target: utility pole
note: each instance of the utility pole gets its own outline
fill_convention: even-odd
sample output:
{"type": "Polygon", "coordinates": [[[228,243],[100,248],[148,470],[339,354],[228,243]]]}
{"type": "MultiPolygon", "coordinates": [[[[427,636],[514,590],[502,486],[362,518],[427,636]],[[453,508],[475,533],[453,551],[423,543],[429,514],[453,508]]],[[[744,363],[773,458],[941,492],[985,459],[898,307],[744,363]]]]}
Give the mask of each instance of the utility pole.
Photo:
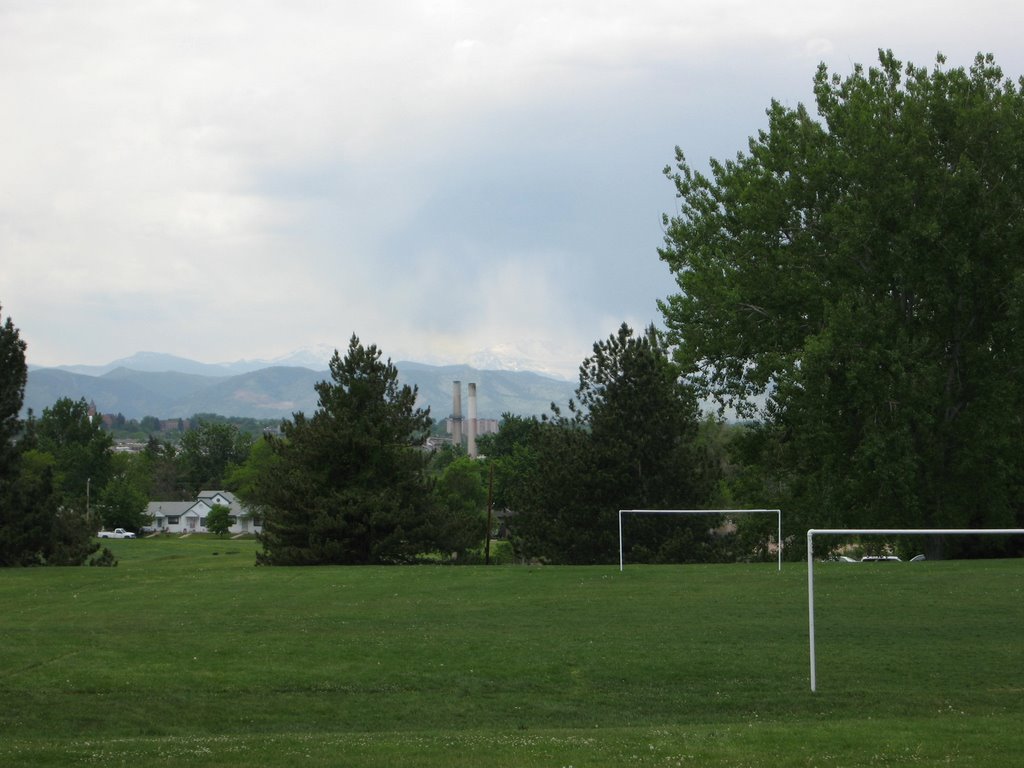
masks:
{"type": "Polygon", "coordinates": [[[488,513],[487,518],[487,525],[485,535],[485,565],[490,565],[490,544],[492,521],[493,476],[493,463],[489,463],[489,470],[488,494],[487,509],[488,513]]]}

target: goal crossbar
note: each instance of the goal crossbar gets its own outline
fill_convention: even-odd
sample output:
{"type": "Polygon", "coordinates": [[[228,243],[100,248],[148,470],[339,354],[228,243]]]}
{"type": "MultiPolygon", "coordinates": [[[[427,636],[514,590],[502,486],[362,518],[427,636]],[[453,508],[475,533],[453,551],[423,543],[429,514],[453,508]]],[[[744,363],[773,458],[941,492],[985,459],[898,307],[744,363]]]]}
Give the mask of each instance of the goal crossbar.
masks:
{"type": "Polygon", "coordinates": [[[630,514],[651,515],[725,515],[748,514],[777,514],[777,538],[778,570],[781,571],[783,542],[782,537],[782,520],[781,509],[726,509],[704,510],[675,510],[653,509],[625,509],[618,512],[619,549],[620,571],[624,571],[624,552],[623,521],[624,515],[630,514]]]}
{"type": "Polygon", "coordinates": [[[855,536],[870,535],[892,536],[899,535],[1015,535],[1024,534],[1024,529],[1016,528],[1002,528],[1000,529],[808,529],[807,534],[809,645],[810,669],[810,688],[812,693],[816,691],[816,668],[814,610],[813,542],[814,535],[851,535],[855,536]]]}

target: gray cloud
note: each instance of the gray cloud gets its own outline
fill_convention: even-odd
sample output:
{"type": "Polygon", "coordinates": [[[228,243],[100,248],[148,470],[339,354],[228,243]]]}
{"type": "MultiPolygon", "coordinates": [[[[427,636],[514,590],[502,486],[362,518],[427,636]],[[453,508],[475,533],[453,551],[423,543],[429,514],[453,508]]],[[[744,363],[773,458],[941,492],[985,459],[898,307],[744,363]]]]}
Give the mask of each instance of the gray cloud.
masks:
{"type": "Polygon", "coordinates": [[[734,154],[760,126],[769,100],[810,101],[810,80],[820,59],[844,75],[855,62],[872,63],[880,46],[927,65],[941,49],[954,65],[967,64],[978,50],[993,51],[1008,74],[1024,72],[1016,36],[1024,11],[997,3],[867,3],[697,4],[644,0],[603,3],[378,3],[347,7],[311,2],[146,3],[7,0],[0,8],[0,175],[0,302],[21,328],[33,363],[100,362],[152,348],[209,361],[269,356],[320,343],[343,347],[352,331],[396,358],[460,362],[484,347],[521,344],[570,376],[593,342],[611,334],[623,319],[638,327],[656,318],[655,302],[674,287],[658,256],[661,213],[673,211],[673,190],[660,173],[679,143],[694,163],[734,154]]]}

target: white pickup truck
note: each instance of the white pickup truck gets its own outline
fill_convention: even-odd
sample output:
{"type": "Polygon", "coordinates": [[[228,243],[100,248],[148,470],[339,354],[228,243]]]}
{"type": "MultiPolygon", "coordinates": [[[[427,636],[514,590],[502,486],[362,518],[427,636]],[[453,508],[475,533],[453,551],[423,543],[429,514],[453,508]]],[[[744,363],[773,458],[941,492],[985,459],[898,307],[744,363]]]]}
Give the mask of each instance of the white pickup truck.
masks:
{"type": "Polygon", "coordinates": [[[136,534],[128,531],[122,528],[116,528],[112,531],[100,531],[97,535],[98,538],[127,539],[132,539],[136,538],[136,534]]]}

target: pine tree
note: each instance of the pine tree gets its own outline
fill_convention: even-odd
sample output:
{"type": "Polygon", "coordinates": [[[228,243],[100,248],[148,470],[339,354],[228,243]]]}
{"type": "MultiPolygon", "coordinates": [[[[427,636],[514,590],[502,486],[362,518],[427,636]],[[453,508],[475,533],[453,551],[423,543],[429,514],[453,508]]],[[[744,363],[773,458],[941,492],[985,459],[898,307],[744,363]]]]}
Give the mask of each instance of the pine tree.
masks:
{"type": "Polygon", "coordinates": [[[317,383],[318,408],[310,418],[299,412],[283,426],[283,438],[269,438],[277,459],[257,480],[255,496],[265,512],[264,529],[260,538],[263,548],[257,559],[260,564],[352,564],[408,562],[435,548],[433,531],[437,529],[423,454],[418,447],[432,422],[428,412],[415,407],[417,389],[399,384],[397,368],[373,345],[364,348],[354,334],[344,359],[336,351],[330,363],[331,380],[317,383]]]}
{"type": "MultiPolygon", "coordinates": [[[[99,548],[91,539],[92,533],[80,511],[60,507],[54,488],[54,470],[52,456],[30,449],[31,441],[24,439],[25,426],[20,417],[27,374],[25,355],[26,345],[9,316],[0,327],[0,566],[53,565],[80,565],[99,548]]],[[[113,558],[105,551],[104,563],[113,563],[113,558]]]]}

